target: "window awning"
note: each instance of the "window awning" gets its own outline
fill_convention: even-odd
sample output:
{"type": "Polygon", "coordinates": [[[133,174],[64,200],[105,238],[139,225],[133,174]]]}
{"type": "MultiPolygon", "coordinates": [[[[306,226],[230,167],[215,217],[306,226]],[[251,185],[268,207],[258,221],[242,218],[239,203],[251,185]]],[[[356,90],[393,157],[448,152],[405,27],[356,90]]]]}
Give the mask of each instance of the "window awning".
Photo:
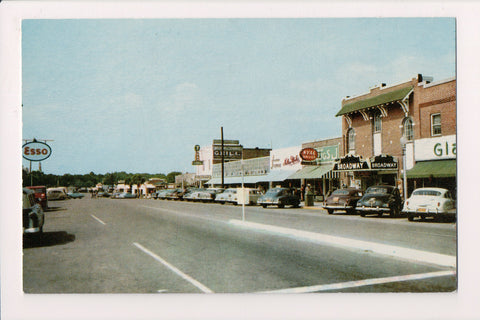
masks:
{"type": "Polygon", "coordinates": [[[434,161],[425,161],[417,162],[411,170],[407,170],[407,178],[426,178],[433,177],[437,178],[454,177],[456,176],[456,160],[438,160],[434,161]]]}
{"type": "Polygon", "coordinates": [[[409,86],[408,87],[389,92],[370,98],[358,101],[344,105],[340,111],[335,116],[341,116],[352,112],[366,109],[372,107],[380,105],[402,100],[409,94],[413,87],[409,86]]]}
{"type": "Polygon", "coordinates": [[[323,177],[332,170],[333,170],[334,164],[328,164],[330,165],[312,166],[308,166],[298,171],[292,175],[287,178],[289,179],[319,179],[323,177]]]}

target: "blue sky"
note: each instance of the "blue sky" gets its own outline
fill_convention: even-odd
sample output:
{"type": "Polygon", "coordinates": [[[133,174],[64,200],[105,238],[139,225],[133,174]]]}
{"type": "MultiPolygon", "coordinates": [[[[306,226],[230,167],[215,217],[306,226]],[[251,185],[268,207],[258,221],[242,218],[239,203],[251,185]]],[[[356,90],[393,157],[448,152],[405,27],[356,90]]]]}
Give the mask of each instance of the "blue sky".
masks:
{"type": "Polygon", "coordinates": [[[366,18],[362,19],[306,18],[301,19],[204,19],[100,20],[24,20],[22,26],[23,138],[52,139],[53,155],[42,163],[43,172],[57,174],[105,173],[117,171],[159,173],[168,173],[172,171],[193,172],[194,145],[207,146],[220,137],[220,129],[223,125],[225,139],[238,139],[244,147],[268,147],[279,148],[297,146],[304,142],[341,136],[341,120],[334,115],[340,110],[342,98],[367,92],[369,88],[380,83],[392,84],[409,80],[419,72],[439,80],[455,76],[455,18],[366,18]]]}

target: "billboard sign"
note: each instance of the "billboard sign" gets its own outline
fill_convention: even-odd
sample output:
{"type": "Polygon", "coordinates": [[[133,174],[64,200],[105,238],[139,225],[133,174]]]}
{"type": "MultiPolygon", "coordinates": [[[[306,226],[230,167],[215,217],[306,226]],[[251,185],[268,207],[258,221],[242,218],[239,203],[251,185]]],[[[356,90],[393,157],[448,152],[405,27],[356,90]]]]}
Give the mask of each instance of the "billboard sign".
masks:
{"type": "Polygon", "coordinates": [[[22,147],[22,154],[24,159],[31,161],[42,161],[48,158],[52,153],[51,147],[45,143],[36,141],[32,141],[32,142],[25,143],[22,147]]]}

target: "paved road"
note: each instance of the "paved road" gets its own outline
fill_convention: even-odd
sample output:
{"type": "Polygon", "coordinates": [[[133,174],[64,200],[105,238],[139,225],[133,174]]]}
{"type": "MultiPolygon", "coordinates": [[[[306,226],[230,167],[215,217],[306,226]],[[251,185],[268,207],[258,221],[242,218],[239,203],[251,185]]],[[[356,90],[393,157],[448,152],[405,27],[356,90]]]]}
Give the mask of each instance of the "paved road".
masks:
{"type": "Polygon", "coordinates": [[[241,206],[142,199],[86,199],[51,202],[52,209],[47,212],[44,233],[42,239],[24,238],[24,292],[29,293],[182,293],[333,292],[425,292],[452,291],[456,289],[455,259],[456,237],[456,223],[431,223],[409,222],[405,219],[365,218],[341,214],[329,215],[323,210],[246,207],[244,222],[241,206]]]}

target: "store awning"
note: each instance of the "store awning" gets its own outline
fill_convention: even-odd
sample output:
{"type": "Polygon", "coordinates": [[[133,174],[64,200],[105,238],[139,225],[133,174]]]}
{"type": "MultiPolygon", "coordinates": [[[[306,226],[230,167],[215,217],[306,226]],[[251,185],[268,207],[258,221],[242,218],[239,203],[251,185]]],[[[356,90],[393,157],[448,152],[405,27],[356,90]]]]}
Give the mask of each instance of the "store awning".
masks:
{"type": "Polygon", "coordinates": [[[334,165],[335,164],[328,164],[330,165],[312,166],[308,166],[298,171],[292,175],[287,178],[289,179],[319,179],[323,177],[333,169],[334,165]]]}
{"type": "Polygon", "coordinates": [[[407,178],[426,178],[433,177],[437,178],[454,177],[456,176],[456,160],[438,160],[434,161],[425,161],[417,162],[411,170],[407,170],[407,178]]]}
{"type": "Polygon", "coordinates": [[[278,182],[286,180],[287,178],[290,179],[289,176],[293,175],[296,171],[290,170],[272,170],[266,175],[261,178],[258,182],[278,182]]]}
{"type": "Polygon", "coordinates": [[[389,92],[370,98],[358,101],[344,105],[340,111],[335,116],[340,116],[346,114],[356,111],[363,110],[372,107],[393,102],[402,100],[412,91],[413,87],[409,86],[408,87],[389,92]]]}

